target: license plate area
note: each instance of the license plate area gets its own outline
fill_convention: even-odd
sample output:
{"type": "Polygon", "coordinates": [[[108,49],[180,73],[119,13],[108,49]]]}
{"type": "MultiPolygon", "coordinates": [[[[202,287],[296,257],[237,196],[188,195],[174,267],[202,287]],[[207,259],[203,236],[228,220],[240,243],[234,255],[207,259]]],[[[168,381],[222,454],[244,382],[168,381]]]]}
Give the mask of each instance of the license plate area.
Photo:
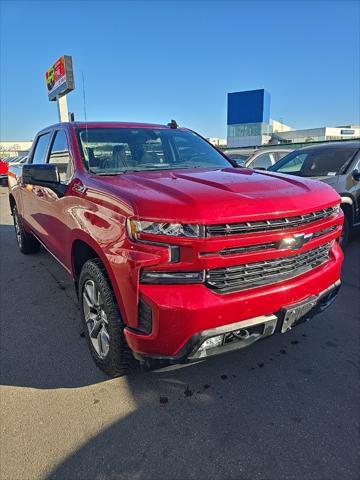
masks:
{"type": "Polygon", "coordinates": [[[282,326],[281,329],[281,333],[285,333],[298,324],[304,322],[309,318],[311,310],[316,306],[318,300],[317,297],[311,297],[305,301],[285,308],[283,310],[284,313],[282,326]]]}

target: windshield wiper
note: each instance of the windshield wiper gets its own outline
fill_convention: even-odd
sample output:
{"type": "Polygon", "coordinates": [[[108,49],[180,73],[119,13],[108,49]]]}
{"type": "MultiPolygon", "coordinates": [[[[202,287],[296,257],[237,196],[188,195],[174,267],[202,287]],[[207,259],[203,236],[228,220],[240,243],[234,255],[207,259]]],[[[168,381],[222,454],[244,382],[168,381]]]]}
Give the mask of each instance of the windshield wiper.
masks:
{"type": "Polygon", "coordinates": [[[114,176],[119,175],[125,172],[122,171],[120,172],[95,172],[90,170],[90,173],[97,176],[114,176]]]}
{"type": "Polygon", "coordinates": [[[166,171],[180,169],[200,169],[198,168],[215,169],[223,168],[225,167],[216,166],[194,165],[188,166],[190,165],[183,165],[174,165],[170,167],[163,168],[159,167],[150,168],[134,169],[128,169],[116,172],[96,172],[90,169],[89,172],[97,176],[113,176],[125,174],[130,173],[139,173],[151,171],[151,172],[162,171],[166,171]]]}

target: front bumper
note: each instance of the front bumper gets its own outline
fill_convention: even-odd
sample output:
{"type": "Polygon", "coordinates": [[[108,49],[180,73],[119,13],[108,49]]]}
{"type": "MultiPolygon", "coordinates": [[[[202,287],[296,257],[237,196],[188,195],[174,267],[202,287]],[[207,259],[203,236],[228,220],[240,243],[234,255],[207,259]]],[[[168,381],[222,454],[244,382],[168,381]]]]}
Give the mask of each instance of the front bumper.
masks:
{"type": "Polygon", "coordinates": [[[177,360],[183,357],[184,350],[189,357],[189,345],[193,346],[193,339],[204,332],[222,327],[231,329],[231,325],[245,322],[251,319],[272,315],[279,317],[279,313],[283,307],[299,303],[313,296],[318,296],[338,282],[340,277],[343,254],[336,241],[331,250],[329,261],[311,271],[290,280],[244,291],[219,295],[203,285],[140,285],[140,296],[152,309],[152,329],[150,334],[146,335],[127,327],[124,331],[128,344],[137,358],[168,358],[177,360]]]}
{"type": "Polygon", "coordinates": [[[292,325],[287,324],[287,318],[285,312],[292,309],[301,307],[301,304],[291,305],[286,308],[280,310],[277,314],[266,315],[249,319],[239,322],[199,332],[192,337],[175,356],[154,356],[141,354],[134,352],[134,356],[140,361],[150,367],[155,366],[178,364],[198,361],[202,359],[236,350],[249,346],[259,340],[272,335],[276,332],[285,332],[290,330],[294,326],[309,320],[317,314],[328,308],[335,300],[341,285],[339,280],[316,296],[311,296],[305,303],[312,305],[310,309],[292,325]],[[202,347],[208,339],[223,337],[221,345],[206,349],[202,347]]]}

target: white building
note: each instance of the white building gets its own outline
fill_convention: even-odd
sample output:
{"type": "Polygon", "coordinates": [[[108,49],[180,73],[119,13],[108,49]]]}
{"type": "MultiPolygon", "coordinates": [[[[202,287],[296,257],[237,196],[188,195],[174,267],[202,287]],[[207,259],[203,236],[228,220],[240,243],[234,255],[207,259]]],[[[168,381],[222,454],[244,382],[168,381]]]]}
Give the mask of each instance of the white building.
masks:
{"type": "Polygon", "coordinates": [[[27,152],[30,148],[32,144],[32,141],[1,141],[0,144],[0,156],[8,157],[13,156],[17,156],[27,152]]]}
{"type": "Polygon", "coordinates": [[[272,132],[287,132],[293,130],[291,127],[285,124],[275,120],[270,120],[270,124],[272,128],[272,132]]]}
{"type": "Polygon", "coordinates": [[[228,125],[228,139],[227,148],[245,147],[249,146],[252,147],[264,145],[271,143],[273,143],[272,138],[274,132],[287,132],[292,131],[291,127],[278,121],[270,119],[268,123],[252,123],[233,125],[228,125]]]}
{"type": "Polygon", "coordinates": [[[278,131],[273,130],[272,137],[272,143],[300,143],[322,141],[335,141],[340,140],[360,138],[360,126],[346,125],[348,126],[328,127],[324,127],[298,130],[278,131]]]}
{"type": "Polygon", "coordinates": [[[227,145],[227,140],[223,138],[211,137],[207,138],[207,140],[215,146],[222,146],[226,147],[227,145]]]}

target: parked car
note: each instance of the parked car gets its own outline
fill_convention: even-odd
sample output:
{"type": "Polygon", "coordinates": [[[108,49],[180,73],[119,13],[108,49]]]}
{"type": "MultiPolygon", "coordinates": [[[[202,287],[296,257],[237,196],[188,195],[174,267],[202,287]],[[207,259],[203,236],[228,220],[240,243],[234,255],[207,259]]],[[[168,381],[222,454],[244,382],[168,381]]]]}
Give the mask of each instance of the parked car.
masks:
{"type": "Polygon", "coordinates": [[[0,158],[0,185],[5,186],[7,183],[7,179],[9,164],[9,162],[18,157],[2,157],[4,158],[0,158]]]}
{"type": "Polygon", "coordinates": [[[1,158],[0,161],[0,185],[5,185],[7,181],[8,169],[8,163],[5,158],[1,158]]]}
{"type": "Polygon", "coordinates": [[[341,196],[341,207],[345,215],[342,239],[342,245],[345,246],[353,229],[360,226],[360,141],[352,142],[338,142],[306,147],[295,151],[286,156],[275,165],[269,168],[270,171],[283,173],[320,180],[332,186],[341,196]]]}
{"type": "Polygon", "coordinates": [[[263,148],[261,149],[241,149],[225,150],[224,152],[227,157],[235,161],[240,166],[257,169],[267,169],[289,153],[293,151],[293,149],[284,148],[280,149],[272,148],[263,148]]]}
{"type": "Polygon", "coordinates": [[[72,276],[79,300],[83,325],[91,353],[96,363],[103,371],[112,376],[125,375],[139,361],[146,365],[160,365],[202,360],[210,356],[247,346],[276,332],[283,333],[328,307],[335,298],[340,286],[340,275],[343,256],[338,240],[341,234],[343,220],[339,195],[328,185],[301,179],[295,182],[291,178],[266,172],[240,168],[194,132],[177,126],[174,121],[169,126],[126,123],[72,123],[51,126],[39,132],[30,151],[28,164],[11,166],[9,170],[9,197],[19,249],[24,255],[36,252],[42,243],[72,276]]]}
{"type": "Polygon", "coordinates": [[[10,165],[15,164],[22,164],[26,163],[27,159],[27,156],[20,156],[16,157],[11,157],[0,159],[0,185],[5,186],[7,185],[8,175],[8,170],[10,165]]]}

